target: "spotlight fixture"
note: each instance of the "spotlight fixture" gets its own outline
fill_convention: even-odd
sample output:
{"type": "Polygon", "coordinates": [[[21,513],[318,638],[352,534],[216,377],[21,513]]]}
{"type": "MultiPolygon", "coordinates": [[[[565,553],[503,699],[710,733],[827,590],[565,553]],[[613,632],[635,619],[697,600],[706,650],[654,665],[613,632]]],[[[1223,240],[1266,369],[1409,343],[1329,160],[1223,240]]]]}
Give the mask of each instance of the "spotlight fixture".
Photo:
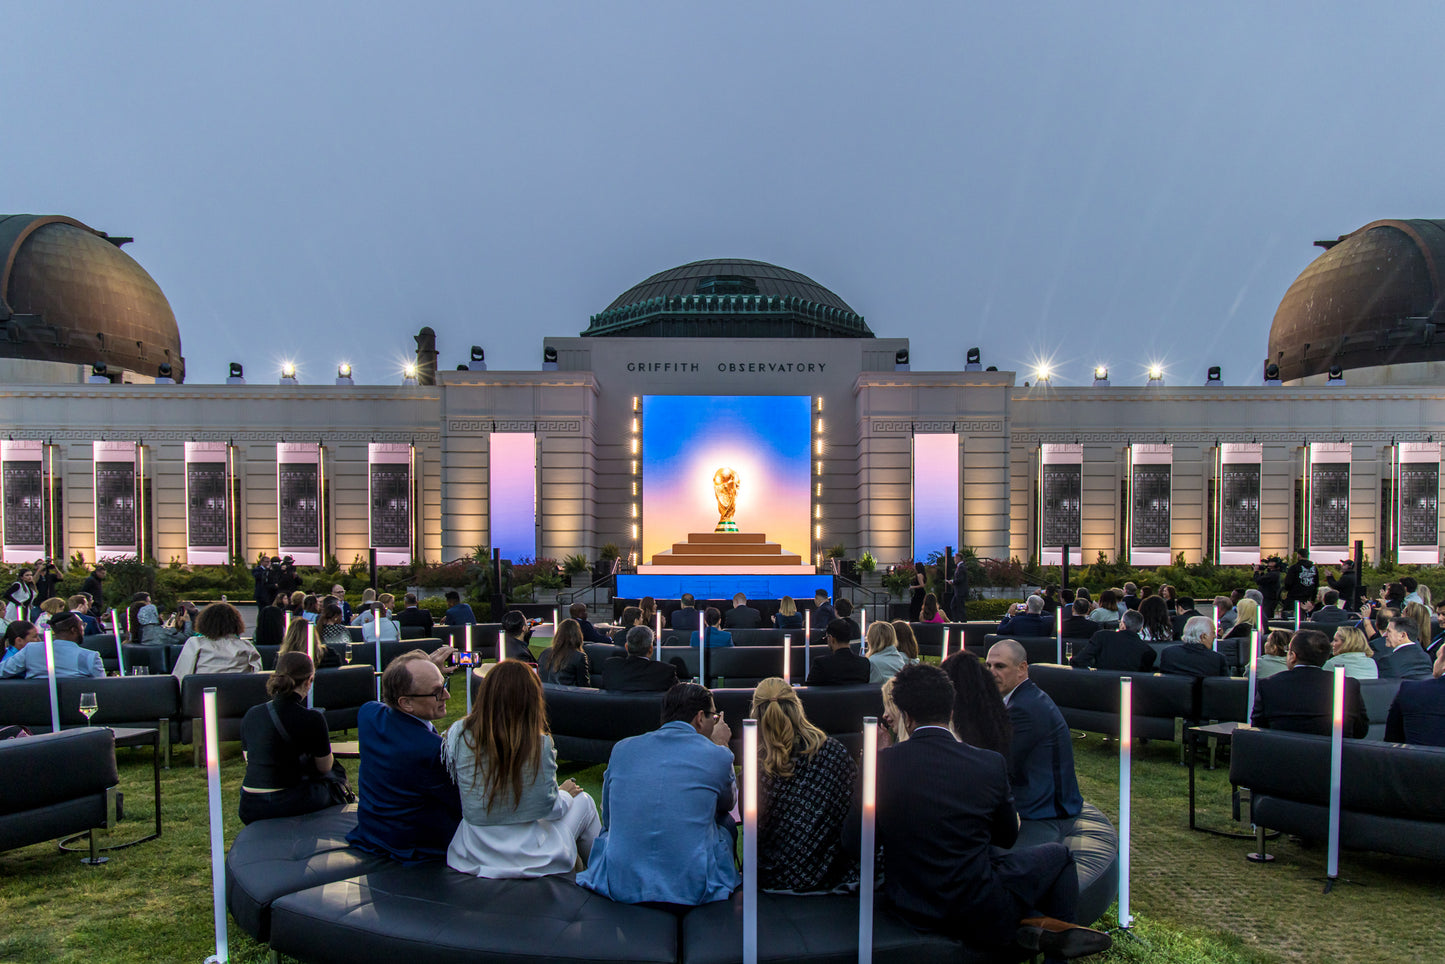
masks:
{"type": "Polygon", "coordinates": [[[907,348],[899,349],[895,352],[895,371],[906,371],[910,370],[909,357],[909,352],[907,348]]]}
{"type": "Polygon", "coordinates": [[[1094,367],[1094,376],[1093,387],[1110,387],[1108,366],[1099,365],[1094,367]]]}
{"type": "Polygon", "coordinates": [[[1046,364],[1040,364],[1035,368],[1034,375],[1035,382],[1040,385],[1051,385],[1051,368],[1046,364]]]}
{"type": "Polygon", "coordinates": [[[1164,371],[1160,365],[1151,365],[1148,370],[1148,384],[1152,386],[1164,386],[1164,371]]]}
{"type": "Polygon", "coordinates": [[[981,370],[981,354],[980,349],[976,347],[967,349],[965,371],[977,371],[981,370]]]}
{"type": "Polygon", "coordinates": [[[459,364],[455,367],[457,371],[470,371],[468,365],[464,364],[459,364]]]}
{"type": "Polygon", "coordinates": [[[229,371],[227,379],[227,384],[245,384],[243,364],[232,362],[229,365],[229,371]]]}
{"type": "Polygon", "coordinates": [[[108,367],[106,363],[102,362],[92,363],[91,372],[87,382],[94,384],[110,384],[111,380],[108,374],[108,367]]]}
{"type": "Polygon", "coordinates": [[[1268,386],[1277,386],[1282,384],[1280,376],[1280,369],[1277,363],[1271,362],[1267,362],[1264,367],[1264,384],[1268,386]]]}
{"type": "Polygon", "coordinates": [[[485,352],[480,346],[472,345],[470,352],[470,363],[468,366],[469,370],[476,371],[486,371],[487,367],[485,361],[485,352]]]}
{"type": "Polygon", "coordinates": [[[990,365],[984,371],[991,372],[997,372],[998,370],[997,366],[990,365]]]}
{"type": "Polygon", "coordinates": [[[287,361],[282,364],[281,369],[281,376],[279,384],[284,385],[295,385],[299,384],[297,377],[297,370],[294,363],[287,361]]]}
{"type": "Polygon", "coordinates": [[[1342,365],[1334,364],[1329,368],[1327,385],[1345,385],[1346,383],[1343,373],[1342,365]]]}
{"type": "Polygon", "coordinates": [[[335,385],[354,385],[354,381],[352,373],[352,366],[348,363],[343,362],[338,367],[335,385]]]}
{"type": "Polygon", "coordinates": [[[1206,387],[1222,387],[1222,371],[1221,366],[1210,366],[1207,370],[1207,376],[1206,387]]]}
{"type": "Polygon", "coordinates": [[[417,375],[417,365],[408,362],[403,369],[403,379],[402,384],[405,386],[415,386],[418,384],[417,375]]]}
{"type": "Polygon", "coordinates": [[[158,367],[156,381],[157,384],[174,384],[173,371],[172,366],[168,363],[161,363],[158,367]]]}
{"type": "Polygon", "coordinates": [[[558,353],[556,348],[552,346],[545,346],[543,353],[543,371],[555,371],[558,367],[558,353]]]}

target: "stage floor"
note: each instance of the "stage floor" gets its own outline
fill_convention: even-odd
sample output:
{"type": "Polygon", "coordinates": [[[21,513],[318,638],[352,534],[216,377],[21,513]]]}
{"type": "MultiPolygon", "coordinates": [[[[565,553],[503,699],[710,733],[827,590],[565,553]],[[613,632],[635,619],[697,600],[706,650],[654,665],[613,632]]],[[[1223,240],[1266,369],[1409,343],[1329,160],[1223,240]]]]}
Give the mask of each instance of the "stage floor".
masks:
{"type": "Polygon", "coordinates": [[[729,599],[739,591],[754,599],[778,599],[786,595],[798,599],[812,599],[817,589],[821,589],[833,596],[835,576],[818,574],[810,567],[800,567],[806,571],[798,572],[799,567],[784,567],[790,571],[779,573],[768,573],[752,568],[739,572],[721,572],[714,568],[703,571],[692,569],[669,573],[658,572],[656,567],[639,567],[638,574],[621,574],[617,576],[616,596],[624,598],[640,598],[650,596],[659,599],[676,599],[686,592],[698,599],[729,599]]]}
{"type": "Polygon", "coordinates": [[[746,575],[750,574],[771,575],[812,575],[816,573],[816,567],[808,565],[693,565],[639,564],[636,571],[640,575],[678,575],[701,574],[746,575]]]}

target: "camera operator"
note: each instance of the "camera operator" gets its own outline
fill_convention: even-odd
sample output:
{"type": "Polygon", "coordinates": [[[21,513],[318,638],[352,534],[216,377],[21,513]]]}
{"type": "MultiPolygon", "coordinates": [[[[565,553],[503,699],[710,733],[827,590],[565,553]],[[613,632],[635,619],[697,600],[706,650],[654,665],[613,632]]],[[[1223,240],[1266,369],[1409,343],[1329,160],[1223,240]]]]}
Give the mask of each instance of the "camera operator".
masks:
{"type": "Polygon", "coordinates": [[[1261,624],[1267,627],[1268,620],[1274,617],[1278,604],[1281,587],[1281,559],[1277,556],[1270,556],[1254,566],[1253,578],[1263,597],[1261,624]]]}

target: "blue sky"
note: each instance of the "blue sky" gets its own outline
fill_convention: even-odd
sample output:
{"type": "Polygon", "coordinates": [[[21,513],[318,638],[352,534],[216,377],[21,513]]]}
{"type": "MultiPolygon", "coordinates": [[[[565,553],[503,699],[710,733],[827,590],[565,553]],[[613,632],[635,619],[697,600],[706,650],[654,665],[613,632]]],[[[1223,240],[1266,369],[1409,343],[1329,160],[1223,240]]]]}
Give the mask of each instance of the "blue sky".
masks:
{"type": "Polygon", "coordinates": [[[621,291],[654,272],[702,257],[749,257],[791,266],[835,290],[881,335],[911,337],[916,367],[960,367],[966,347],[980,345],[987,363],[1022,369],[1051,355],[1057,384],[1087,382],[1095,362],[1109,363],[1116,383],[1140,383],[1149,360],[1165,361],[1171,384],[1202,382],[1207,365],[1223,364],[1226,383],[1256,382],[1272,315],[1287,286],[1319,250],[1310,246],[1379,218],[1440,216],[1437,159],[1445,154],[1445,92],[1436,67],[1445,11],[1439,4],[850,4],[846,3],[266,4],[7,4],[0,90],[6,133],[0,211],[68,214],[104,231],[137,237],[127,250],[159,280],[180,320],[189,381],[220,381],[227,361],[243,361],[252,380],[269,380],[282,357],[296,358],[304,381],[329,381],[344,358],[363,382],[392,382],[422,324],[437,329],[444,368],[482,344],[493,368],[538,368],[543,334],[576,334],[621,291]]]}

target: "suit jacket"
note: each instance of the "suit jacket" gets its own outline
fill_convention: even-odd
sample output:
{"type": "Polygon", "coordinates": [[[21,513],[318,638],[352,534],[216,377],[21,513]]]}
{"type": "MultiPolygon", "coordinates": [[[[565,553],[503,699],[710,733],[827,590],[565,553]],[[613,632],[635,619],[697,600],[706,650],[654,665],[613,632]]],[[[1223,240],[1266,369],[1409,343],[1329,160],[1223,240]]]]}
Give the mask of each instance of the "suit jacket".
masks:
{"type": "Polygon", "coordinates": [[[836,609],[829,603],[814,609],[811,618],[811,628],[814,630],[825,630],[829,622],[837,618],[836,609]]]}
{"type": "Polygon", "coordinates": [[[1388,713],[1385,734],[1385,741],[1432,746],[1445,746],[1445,677],[1421,681],[1403,680],[1388,713]]]}
{"type": "Polygon", "coordinates": [[[1091,620],[1085,615],[1067,615],[1062,622],[1062,634],[1065,638],[1082,639],[1090,639],[1098,629],[1098,624],[1091,620]]]}
{"type": "Polygon", "coordinates": [[[359,801],[356,826],[347,836],[348,844],[408,863],[444,857],[462,814],[458,791],[441,760],[441,736],[427,722],[378,702],[367,702],[358,713],[358,738],[366,746],[366,765],[358,775],[357,790],[359,801]]]}
{"type": "Polygon", "coordinates": [[[653,691],[664,692],[678,682],[676,670],[672,665],[641,657],[628,655],[624,657],[611,657],[603,662],[601,674],[601,688],[614,691],[633,692],[653,691]]]}
{"type": "Polygon", "coordinates": [[[1103,670],[1148,671],[1154,667],[1156,656],[1155,650],[1135,633],[1124,631],[1109,631],[1105,630],[1093,634],[1089,640],[1076,650],[1069,664],[1077,668],[1091,667],[1103,670]]]}
{"type": "Polygon", "coordinates": [[[1183,634],[1183,629],[1189,618],[1199,614],[1195,612],[1184,613],[1171,616],[1171,622],[1173,627],[1175,639],[1181,639],[1183,634]]]}
{"type": "Polygon", "coordinates": [[[857,683],[866,683],[870,681],[872,663],[866,657],[851,651],[851,649],[843,648],[813,659],[811,670],[805,681],[805,685],[843,685],[857,683]]]}
{"type": "Polygon", "coordinates": [[[536,659],[525,640],[508,634],[503,634],[503,653],[499,658],[519,660],[535,665],[536,659]]]}
{"type": "Polygon", "coordinates": [[[1229,676],[1230,672],[1225,656],[1199,643],[1184,643],[1167,647],[1158,658],[1158,668],[1160,672],[1194,676],[1198,678],[1216,676],[1229,676]]]}
{"type": "MultiPolygon", "coordinates": [[[[733,643],[731,633],[716,627],[709,627],[707,631],[707,645],[708,649],[731,647],[733,643]]],[[[690,633],[688,645],[695,647],[699,646],[700,638],[698,630],[690,633]]]]}
{"type": "Polygon", "coordinates": [[[612,640],[596,628],[589,620],[583,619],[577,621],[582,632],[584,642],[604,643],[611,644],[612,640]]]}
{"type": "Polygon", "coordinates": [[[1018,837],[1018,824],[1005,761],[999,754],[960,742],[944,727],[920,727],[909,739],[878,754],[876,842],[887,852],[888,868],[883,887],[884,896],[903,916],[926,927],[973,935],[995,931],[998,920],[1004,920],[1011,932],[1016,925],[1013,900],[994,873],[992,847],[1012,847],[1018,837]]]}
{"type": "Polygon", "coordinates": [[[404,609],[395,619],[400,627],[421,627],[427,636],[431,636],[434,630],[434,620],[430,611],[415,606],[404,609]]]}
{"type": "Polygon", "coordinates": [[[759,611],[749,606],[742,606],[730,609],[724,615],[723,625],[727,628],[749,629],[763,627],[763,617],[759,611]]]}
{"type": "Polygon", "coordinates": [[[1429,680],[1432,676],[1432,661],[1419,644],[1407,644],[1388,651],[1377,659],[1380,678],[1397,678],[1407,680],[1429,680]]]}
{"type": "Polygon", "coordinates": [[[1360,617],[1358,613],[1350,612],[1335,606],[1325,606],[1313,612],[1310,616],[1310,620],[1316,623],[1332,625],[1339,625],[1346,624],[1353,625],[1359,621],[1360,617]]]}
{"type": "MultiPolygon", "coordinates": [[[[1257,680],[1255,707],[1250,723],[1256,727],[1329,736],[1332,730],[1333,710],[1333,674],[1310,665],[1297,665],[1294,669],[1257,680]]],[[[1345,682],[1345,737],[1362,738],[1368,733],[1368,718],[1363,705],[1358,679],[1346,677],[1345,682]]]]}
{"type": "Polygon", "coordinates": [[[673,611],[669,618],[669,625],[670,629],[693,630],[698,628],[701,610],[694,607],[684,607],[673,611]]]}
{"type": "Polygon", "coordinates": [[[1038,638],[1055,636],[1055,630],[1052,618],[1041,615],[1024,612],[1005,617],[997,627],[996,634],[1022,638],[1038,638]]]}
{"type": "Polygon", "coordinates": [[[1072,733],[1054,702],[1030,680],[1025,679],[1008,697],[1007,705],[1012,729],[1008,766],[1008,771],[1019,816],[1025,820],[1046,820],[1076,816],[1082,810],[1082,800],[1077,782],[1072,751],[1072,733]]]}

